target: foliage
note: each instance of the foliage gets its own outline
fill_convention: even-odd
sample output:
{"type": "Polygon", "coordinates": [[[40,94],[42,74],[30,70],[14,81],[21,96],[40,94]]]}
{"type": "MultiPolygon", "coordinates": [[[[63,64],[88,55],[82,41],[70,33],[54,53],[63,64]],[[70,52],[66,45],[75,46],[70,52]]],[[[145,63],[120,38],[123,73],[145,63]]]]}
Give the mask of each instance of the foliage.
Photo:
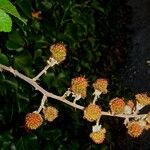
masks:
{"type": "Polygon", "coordinates": [[[7,14],[10,14],[21,20],[21,21],[25,23],[27,22],[23,19],[21,17],[16,9],[16,8],[10,1],[6,0],[1,0],[0,3],[0,21],[1,19],[0,26],[0,31],[9,32],[11,31],[12,27],[12,21],[9,15],[7,14]]]}
{"type": "MultiPolygon", "coordinates": [[[[41,1],[21,0],[17,0],[12,4],[16,5],[10,9],[2,8],[8,5],[0,5],[0,7],[4,13],[8,13],[12,15],[13,21],[12,31],[9,33],[0,33],[0,37],[1,41],[0,46],[0,63],[13,67],[30,77],[34,77],[45,65],[46,61],[50,54],[49,49],[52,43],[63,41],[67,46],[68,51],[67,58],[61,65],[49,70],[47,74],[42,76],[40,83],[43,87],[52,92],[61,95],[65,92],[70,83],[72,77],[84,75],[89,79],[89,82],[93,82],[97,77],[101,76],[106,77],[111,79],[110,86],[114,87],[108,95],[109,96],[102,97],[104,108],[107,108],[110,98],[121,95],[128,97],[128,93],[118,82],[115,71],[116,66],[116,62],[112,61],[110,56],[109,63],[105,56],[114,50],[111,48],[116,44],[119,35],[123,27],[117,22],[119,12],[120,0],[115,0],[115,3],[111,0],[106,1],[100,0],[81,1],[69,0],[45,0],[41,1]],[[14,17],[21,19],[16,12],[15,6],[22,17],[27,19],[27,25],[24,24],[14,17]],[[40,16],[36,17],[32,14],[40,11],[42,12],[40,16]],[[111,64],[106,66],[101,64],[111,64]]],[[[114,146],[115,140],[118,131],[117,126],[112,134],[108,133],[106,142],[100,146],[95,145],[89,140],[88,136],[90,132],[89,124],[81,118],[80,111],[76,110],[76,112],[68,106],[55,102],[52,98],[48,102],[60,110],[59,115],[60,116],[55,122],[42,126],[39,130],[32,132],[28,132],[24,127],[24,120],[26,113],[31,111],[38,107],[40,103],[41,95],[26,83],[17,78],[15,78],[8,73],[0,74],[0,126],[0,146],[2,150],[13,149],[43,149],[48,150],[59,149],[63,150],[70,149],[100,149],[104,150],[114,146]]],[[[108,130],[115,123],[110,120],[106,120],[106,126],[108,130]]],[[[91,100],[91,96],[81,103],[86,104],[91,100]]],[[[8,32],[11,28],[9,27],[2,30],[8,32]]],[[[9,16],[7,16],[5,21],[10,20],[9,16]]]]}
{"type": "Polygon", "coordinates": [[[12,23],[11,19],[4,11],[0,9],[0,16],[1,22],[0,27],[0,31],[9,32],[11,31],[12,23]]]}

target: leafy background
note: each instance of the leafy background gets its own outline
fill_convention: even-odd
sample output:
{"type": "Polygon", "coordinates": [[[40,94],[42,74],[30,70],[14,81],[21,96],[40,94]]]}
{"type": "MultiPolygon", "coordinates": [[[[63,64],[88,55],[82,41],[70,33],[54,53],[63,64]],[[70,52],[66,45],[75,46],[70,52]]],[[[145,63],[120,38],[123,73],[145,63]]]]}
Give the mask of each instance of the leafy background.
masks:
{"type": "MultiPolygon", "coordinates": [[[[110,93],[102,97],[100,103],[104,110],[108,110],[108,104],[110,99],[117,96],[123,96],[129,99],[132,95],[129,90],[120,83],[118,70],[123,64],[126,53],[126,35],[125,33],[126,29],[124,23],[126,19],[125,15],[126,11],[125,1],[117,0],[90,0],[86,1],[80,0],[34,0],[12,0],[12,2],[17,9],[22,18],[19,21],[15,16],[10,15],[13,21],[12,31],[9,33],[0,32],[0,63],[11,66],[26,75],[32,78],[46,65],[46,61],[50,55],[49,48],[53,43],[64,42],[68,50],[67,57],[63,63],[50,69],[46,75],[42,76],[38,83],[43,86],[46,90],[50,91],[58,95],[62,95],[70,85],[71,79],[77,76],[84,75],[88,80],[90,85],[97,77],[103,77],[108,78],[110,83],[109,88],[110,93]],[[33,11],[42,11],[41,19],[32,18],[33,11]],[[20,21],[23,17],[27,20],[26,24],[20,21]]],[[[102,145],[97,145],[92,142],[89,137],[91,130],[91,124],[82,119],[83,113],[61,103],[49,98],[49,105],[55,106],[59,111],[59,116],[53,123],[45,123],[37,131],[28,131],[24,126],[24,119],[26,114],[35,110],[38,108],[42,95],[25,82],[17,78],[6,72],[2,72],[0,76],[0,146],[1,150],[26,150],[30,149],[35,150],[39,149],[50,150],[76,150],[81,149],[85,150],[108,149],[116,149],[120,135],[125,136],[126,132],[122,124],[123,120],[107,118],[103,117],[101,122],[107,128],[107,136],[105,141],[102,145]]],[[[92,99],[93,88],[89,86],[88,93],[88,97],[79,103],[86,106],[92,99]]]]}

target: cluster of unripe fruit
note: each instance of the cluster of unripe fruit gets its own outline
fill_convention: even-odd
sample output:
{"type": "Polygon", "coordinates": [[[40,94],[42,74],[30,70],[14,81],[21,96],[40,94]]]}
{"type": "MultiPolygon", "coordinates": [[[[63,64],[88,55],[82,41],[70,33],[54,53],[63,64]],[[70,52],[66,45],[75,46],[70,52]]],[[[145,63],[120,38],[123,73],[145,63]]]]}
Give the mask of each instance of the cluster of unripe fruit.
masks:
{"type": "Polygon", "coordinates": [[[25,122],[25,126],[29,129],[34,130],[32,129],[36,129],[42,125],[44,119],[47,121],[51,122],[56,119],[58,115],[58,111],[55,107],[49,106],[43,109],[43,115],[42,115],[36,111],[31,113],[29,113],[26,115],[25,122]]]}
{"type": "MultiPolygon", "coordinates": [[[[150,113],[149,113],[145,116],[142,118],[137,118],[139,117],[132,119],[128,118],[128,115],[134,115],[138,114],[138,111],[143,107],[150,104],[150,98],[146,93],[142,93],[140,94],[136,94],[135,97],[135,101],[131,100],[125,101],[124,98],[117,98],[119,97],[114,98],[109,102],[110,110],[109,112],[111,116],[124,115],[126,115],[125,122],[125,124],[128,130],[128,134],[132,137],[139,137],[142,133],[145,128],[146,130],[150,129],[150,113]]],[[[84,108],[83,113],[83,118],[90,122],[96,122],[96,124],[93,128],[92,132],[90,133],[90,137],[95,143],[100,144],[104,141],[106,132],[106,129],[101,127],[101,125],[99,125],[99,121],[103,113],[101,106],[97,105],[96,102],[100,96],[102,94],[106,94],[108,91],[107,86],[108,88],[108,81],[107,79],[99,78],[93,84],[94,91],[93,96],[94,94],[94,100],[88,106],[84,108]]],[[[58,116],[58,110],[52,106],[48,106],[43,108],[42,114],[41,114],[36,111],[32,113],[27,114],[25,120],[25,124],[27,128],[32,129],[36,129],[41,126],[43,122],[43,118],[48,121],[51,122],[58,116]]],[[[82,98],[83,99],[86,97],[87,93],[88,82],[85,77],[80,76],[73,79],[72,79],[70,88],[69,89],[69,93],[66,97],[71,94],[75,99],[74,104],[76,104],[76,101],[82,98]]],[[[66,49],[64,44],[63,43],[59,43],[51,46],[50,50],[52,54],[52,58],[58,62],[59,63],[63,61],[66,57],[66,49]]]]}

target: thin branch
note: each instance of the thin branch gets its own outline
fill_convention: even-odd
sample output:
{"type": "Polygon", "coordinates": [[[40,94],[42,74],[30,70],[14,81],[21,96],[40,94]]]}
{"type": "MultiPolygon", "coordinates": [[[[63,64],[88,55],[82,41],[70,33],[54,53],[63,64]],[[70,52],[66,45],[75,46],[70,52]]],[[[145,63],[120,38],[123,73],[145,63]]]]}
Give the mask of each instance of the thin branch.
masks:
{"type": "Polygon", "coordinates": [[[99,117],[96,121],[96,125],[98,126],[100,122],[100,118],[99,117]]]}
{"type": "Polygon", "coordinates": [[[45,73],[46,73],[46,72],[51,66],[49,63],[37,76],[33,78],[34,81],[38,80],[40,77],[41,76],[45,73]]]}
{"type": "Polygon", "coordinates": [[[79,109],[82,110],[84,109],[84,107],[76,104],[74,104],[71,102],[67,100],[63,97],[55,95],[54,94],[47,91],[37,84],[37,82],[32,79],[31,79],[28,77],[20,73],[16,70],[15,71],[12,67],[8,67],[4,65],[0,64],[0,69],[5,70],[12,73],[13,74],[18,77],[25,81],[31,85],[37,90],[41,92],[42,94],[47,96],[65,103],[71,106],[79,109]]]}
{"type": "Polygon", "coordinates": [[[92,94],[94,95],[93,104],[95,104],[99,97],[100,99],[100,95],[103,93],[97,90],[94,90],[96,91],[92,94]]]}
{"type": "Polygon", "coordinates": [[[48,63],[46,67],[45,65],[45,67],[37,76],[33,78],[34,81],[38,80],[40,77],[41,76],[45,73],[46,73],[49,68],[54,66],[55,64],[59,64],[58,63],[55,59],[51,58],[46,62],[48,63]]]}
{"type": "MultiPolygon", "coordinates": [[[[30,78],[20,73],[16,70],[15,71],[12,67],[8,67],[4,65],[0,64],[0,70],[2,71],[4,70],[10,72],[16,76],[20,78],[25,81],[31,85],[37,90],[41,92],[45,97],[49,97],[60,101],[69,105],[75,108],[82,110],[84,110],[84,107],[75,103],[69,101],[62,96],[58,96],[45,90],[45,89],[38,85],[37,82],[30,78]]],[[[126,114],[115,115],[110,113],[111,112],[108,112],[102,111],[102,115],[104,116],[108,116],[115,117],[125,118],[127,117],[126,114]]],[[[138,118],[142,117],[141,118],[146,116],[148,114],[132,114],[127,116],[129,117],[127,118],[138,118]]]]}
{"type": "Polygon", "coordinates": [[[45,103],[47,99],[47,96],[43,95],[43,97],[41,101],[41,103],[37,111],[39,114],[41,111],[44,107],[45,103]]]}
{"type": "Polygon", "coordinates": [[[133,114],[129,115],[123,114],[116,115],[112,114],[109,112],[102,111],[102,115],[105,116],[110,116],[115,117],[126,118],[128,115],[128,118],[141,118],[147,115],[148,114],[133,114]]]}

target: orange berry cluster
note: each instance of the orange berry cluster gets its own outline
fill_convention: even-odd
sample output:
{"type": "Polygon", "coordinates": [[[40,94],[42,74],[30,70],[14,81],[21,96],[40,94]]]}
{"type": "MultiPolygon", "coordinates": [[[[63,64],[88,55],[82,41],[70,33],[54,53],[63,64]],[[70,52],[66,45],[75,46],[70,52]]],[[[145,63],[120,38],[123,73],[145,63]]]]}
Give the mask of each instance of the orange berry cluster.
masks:
{"type": "Polygon", "coordinates": [[[66,50],[67,52],[65,45],[62,43],[56,43],[58,44],[54,44],[50,47],[50,51],[52,54],[52,58],[53,58],[58,62],[60,63],[61,62],[65,60],[66,56],[66,50]]]}
{"type": "Polygon", "coordinates": [[[97,144],[100,144],[104,142],[106,130],[107,129],[103,128],[98,131],[94,132],[93,131],[90,135],[90,137],[93,141],[94,142],[97,144]]]}
{"type": "MultiPolygon", "coordinates": [[[[88,84],[87,79],[84,78],[86,77],[75,77],[77,78],[73,78],[71,82],[71,88],[70,88],[73,93],[79,95],[81,95],[82,98],[85,98],[86,96],[88,84]]],[[[107,91],[108,81],[106,79],[100,78],[101,79],[97,79],[93,85],[94,89],[104,94],[106,94],[108,90],[107,91]]]]}
{"type": "MultiPolygon", "coordinates": [[[[127,115],[133,114],[136,110],[136,103],[140,103],[139,104],[144,106],[150,104],[150,98],[147,94],[143,93],[141,94],[136,94],[135,96],[136,100],[135,102],[132,100],[125,101],[124,98],[119,98],[117,97],[110,100],[109,104],[110,108],[110,112],[115,116],[116,115],[126,114],[127,115]]],[[[139,137],[143,131],[145,129],[149,129],[150,127],[150,114],[149,114],[146,119],[141,121],[139,118],[139,121],[135,120],[129,121],[127,124],[128,134],[133,137],[139,137]]],[[[93,122],[99,120],[102,115],[102,110],[100,106],[95,104],[96,103],[90,103],[86,108],[85,106],[83,118],[90,122],[93,122]]],[[[87,80],[83,77],[77,77],[73,79],[72,78],[71,87],[71,91],[76,94],[81,94],[82,98],[85,98],[86,94],[87,87],[88,85],[87,80]]],[[[99,93],[106,94],[108,91],[107,86],[108,88],[108,81],[105,79],[99,78],[101,79],[97,79],[93,85],[93,86],[95,90],[99,91],[99,93]]],[[[101,129],[101,128],[96,131],[94,131],[90,134],[90,138],[96,143],[99,144],[103,142],[105,137],[106,130],[105,128],[101,129]]]]}
{"type": "MultiPolygon", "coordinates": [[[[135,96],[135,100],[137,101],[129,100],[126,102],[124,98],[121,98],[117,97],[110,100],[109,104],[110,110],[109,112],[111,116],[114,116],[125,115],[125,124],[127,128],[127,133],[132,137],[136,138],[140,136],[143,132],[145,130],[146,130],[150,129],[150,113],[149,113],[143,118],[137,118],[130,120],[130,118],[128,118],[128,115],[134,115],[138,114],[138,112],[142,107],[150,104],[150,98],[146,93],[142,93],[140,94],[136,94],[135,96]]],[[[93,92],[94,98],[93,103],[91,103],[86,107],[84,108],[83,113],[83,118],[90,122],[96,122],[96,123],[95,127],[94,125],[92,131],[89,136],[96,144],[100,144],[103,143],[104,139],[105,139],[106,129],[101,127],[99,123],[101,117],[104,113],[102,110],[101,106],[97,105],[96,102],[100,95],[108,93],[108,80],[103,78],[99,78],[93,83],[94,93],[93,92]]],[[[36,129],[41,126],[44,120],[44,119],[50,122],[52,122],[58,115],[58,110],[52,106],[48,106],[48,107],[43,108],[43,113],[42,115],[37,112],[28,113],[26,116],[25,120],[25,124],[27,128],[32,129],[36,129]]],[[[87,79],[83,76],[78,77],[74,78],[71,81],[71,85],[66,95],[67,96],[72,93],[72,96],[75,97],[74,103],[76,106],[75,102],[81,98],[85,98],[87,95],[87,91],[88,83],[87,79]]],[[[55,44],[50,47],[50,51],[52,55],[50,58],[52,58],[58,62],[59,63],[66,59],[66,48],[64,44],[62,43],[58,43],[56,44],[55,44]]]]}
{"type": "MultiPolygon", "coordinates": [[[[102,112],[101,107],[99,105],[93,104],[92,103],[90,104],[84,109],[84,113],[83,118],[90,122],[92,122],[96,121],[101,118],[102,112]]],[[[93,141],[94,142],[97,144],[99,144],[103,143],[103,142],[105,138],[106,129],[104,128],[100,129],[102,128],[98,129],[97,130],[92,132],[91,134],[90,132],[90,137],[93,141]]]]}
{"type": "Polygon", "coordinates": [[[112,114],[116,115],[123,114],[132,114],[135,108],[135,104],[134,104],[133,100],[129,100],[128,102],[125,102],[124,98],[120,98],[116,97],[117,98],[112,98],[114,99],[110,100],[109,104],[110,108],[112,114]]]}
{"type": "Polygon", "coordinates": [[[94,82],[96,83],[93,83],[93,85],[94,89],[99,91],[103,93],[104,94],[105,94],[109,91],[107,90],[108,84],[108,80],[106,79],[100,79],[102,78],[98,79],[94,82]]]}
{"type": "Polygon", "coordinates": [[[128,130],[128,134],[132,137],[136,138],[140,136],[143,132],[145,130],[146,130],[150,129],[150,113],[148,113],[146,118],[141,120],[132,120],[129,122],[127,126],[128,130]]]}
{"type": "Polygon", "coordinates": [[[36,129],[40,126],[42,125],[43,121],[43,119],[41,115],[37,113],[33,112],[34,113],[29,113],[26,115],[25,122],[25,126],[30,129],[32,129],[30,130],[36,129]]]}
{"type": "Polygon", "coordinates": [[[85,98],[86,96],[88,83],[86,79],[83,77],[77,77],[73,79],[72,78],[71,85],[71,90],[74,94],[79,95],[81,95],[82,98],[85,98]]]}
{"type": "Polygon", "coordinates": [[[44,107],[43,112],[45,120],[50,121],[48,122],[52,122],[56,117],[57,119],[58,114],[58,110],[54,107],[50,106],[45,108],[44,107]]]}
{"type": "MultiPolygon", "coordinates": [[[[42,115],[36,112],[31,112],[33,113],[29,113],[26,115],[25,122],[25,126],[29,129],[34,130],[32,129],[36,129],[41,126],[43,122],[43,118],[42,115]]],[[[52,122],[56,117],[57,119],[58,113],[58,111],[55,107],[49,106],[43,109],[43,111],[44,119],[50,122],[52,122]]]]}
{"type": "Polygon", "coordinates": [[[146,93],[142,93],[140,94],[136,94],[135,97],[138,103],[143,106],[148,105],[150,105],[150,98],[146,93]]]}
{"type": "Polygon", "coordinates": [[[128,133],[130,136],[135,138],[140,136],[143,130],[143,128],[139,121],[133,121],[129,122],[129,123],[127,127],[128,129],[128,133]]]}
{"type": "Polygon", "coordinates": [[[114,114],[120,114],[124,112],[125,103],[123,98],[115,98],[111,100],[109,104],[110,106],[111,112],[114,114]]]}
{"type": "Polygon", "coordinates": [[[90,123],[91,122],[95,121],[101,117],[101,110],[100,106],[99,106],[95,104],[89,104],[84,110],[84,114],[83,118],[87,119],[90,123]]]}

